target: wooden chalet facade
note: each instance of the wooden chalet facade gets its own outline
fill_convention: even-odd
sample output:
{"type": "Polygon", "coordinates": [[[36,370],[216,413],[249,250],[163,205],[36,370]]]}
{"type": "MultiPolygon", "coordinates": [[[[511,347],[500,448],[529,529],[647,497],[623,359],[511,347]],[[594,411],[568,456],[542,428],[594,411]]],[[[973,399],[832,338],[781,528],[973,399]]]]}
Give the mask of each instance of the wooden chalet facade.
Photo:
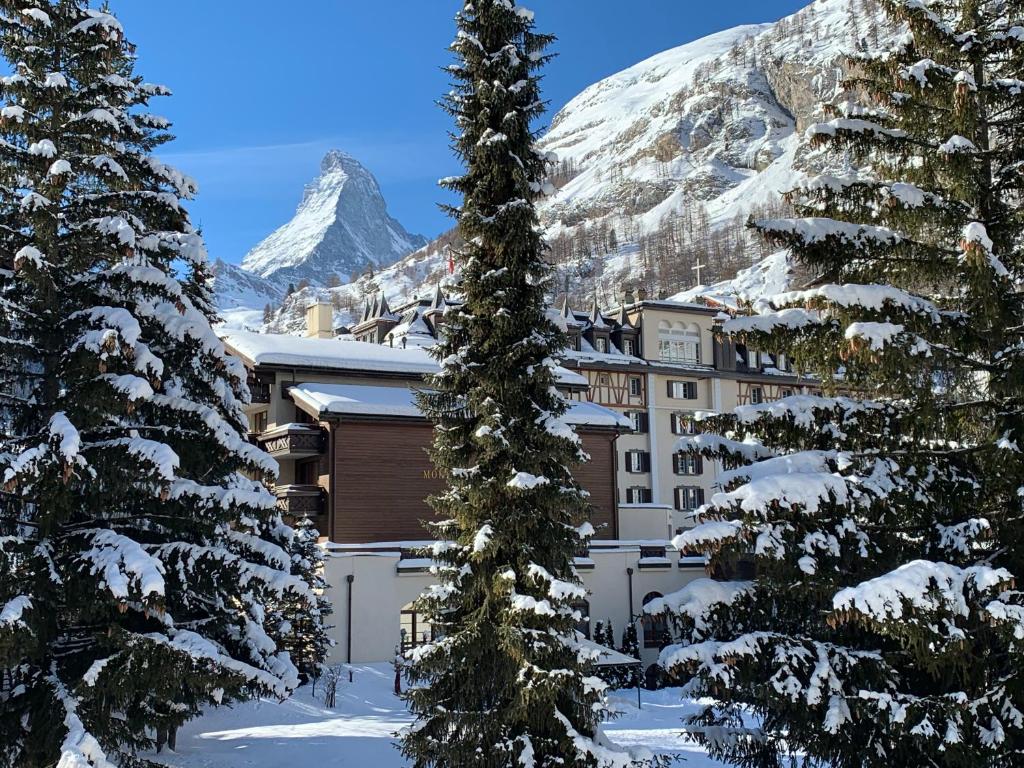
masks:
{"type": "MultiPolygon", "coordinates": [[[[432,465],[427,452],[433,437],[432,426],[415,405],[414,391],[422,386],[422,376],[435,365],[423,349],[392,348],[355,341],[321,338],[276,337],[231,330],[222,334],[226,346],[246,364],[255,396],[249,412],[254,440],[280,463],[281,473],[277,493],[282,510],[292,517],[304,516],[313,519],[322,535],[335,544],[423,541],[429,535],[423,523],[435,518],[427,499],[444,488],[443,479],[432,465]]],[[[616,439],[630,427],[622,416],[587,403],[572,402],[566,418],[577,430],[590,461],[575,468],[576,478],[590,494],[592,519],[598,538],[617,539],[616,439]]],[[[568,397],[586,387],[586,378],[563,370],[559,386],[568,397]]]]}

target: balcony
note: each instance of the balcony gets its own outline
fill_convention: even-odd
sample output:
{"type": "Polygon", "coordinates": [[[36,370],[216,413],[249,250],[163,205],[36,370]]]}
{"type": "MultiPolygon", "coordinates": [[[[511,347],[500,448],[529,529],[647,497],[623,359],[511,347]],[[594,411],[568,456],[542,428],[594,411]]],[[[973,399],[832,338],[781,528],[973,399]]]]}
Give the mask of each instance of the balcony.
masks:
{"type": "Polygon", "coordinates": [[[259,444],[262,449],[278,460],[292,460],[317,456],[323,454],[326,448],[326,431],[317,425],[292,423],[279,426],[264,432],[259,437],[259,444]]]}
{"type": "Polygon", "coordinates": [[[285,485],[276,487],[275,491],[278,501],[278,507],[284,515],[294,518],[300,518],[304,517],[316,519],[326,514],[326,492],[318,485],[285,485]]]}

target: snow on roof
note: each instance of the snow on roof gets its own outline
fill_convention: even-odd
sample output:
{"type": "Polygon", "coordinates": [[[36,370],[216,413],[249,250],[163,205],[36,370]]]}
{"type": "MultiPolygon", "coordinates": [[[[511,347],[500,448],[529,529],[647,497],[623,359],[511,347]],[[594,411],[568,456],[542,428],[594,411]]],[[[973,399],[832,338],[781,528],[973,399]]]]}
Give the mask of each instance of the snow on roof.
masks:
{"type": "Polygon", "coordinates": [[[599,644],[587,638],[578,631],[576,639],[589,656],[593,657],[595,666],[602,667],[607,666],[640,665],[641,661],[636,658],[599,644]]]}
{"type": "Polygon", "coordinates": [[[610,344],[607,352],[599,352],[585,339],[580,339],[580,351],[569,348],[561,350],[559,354],[564,358],[584,362],[602,362],[623,365],[627,364],[642,365],[648,365],[647,361],[640,358],[622,353],[614,344],[610,344]]]}
{"type": "MultiPolygon", "coordinates": [[[[288,367],[409,374],[417,377],[437,372],[439,367],[426,348],[411,345],[406,348],[388,346],[339,337],[324,339],[300,337],[280,334],[263,334],[234,329],[220,328],[218,334],[230,351],[253,365],[274,365],[288,367]]],[[[569,387],[589,387],[589,381],[582,375],[558,366],[556,370],[557,384],[569,387]]]]}
{"type": "Polygon", "coordinates": [[[308,368],[320,368],[405,373],[421,375],[436,372],[438,365],[423,348],[394,348],[382,345],[336,338],[321,339],[275,334],[263,334],[231,329],[222,329],[220,335],[225,344],[234,352],[255,365],[275,365],[308,368]]]}
{"type": "MultiPolygon", "coordinates": [[[[333,415],[365,415],[421,418],[422,413],[415,399],[416,390],[410,387],[395,386],[305,383],[289,387],[289,392],[295,402],[305,407],[321,418],[333,415]]],[[[568,401],[568,410],[563,421],[575,426],[618,427],[630,429],[632,423],[623,415],[593,403],[574,401],[568,401]]]]}

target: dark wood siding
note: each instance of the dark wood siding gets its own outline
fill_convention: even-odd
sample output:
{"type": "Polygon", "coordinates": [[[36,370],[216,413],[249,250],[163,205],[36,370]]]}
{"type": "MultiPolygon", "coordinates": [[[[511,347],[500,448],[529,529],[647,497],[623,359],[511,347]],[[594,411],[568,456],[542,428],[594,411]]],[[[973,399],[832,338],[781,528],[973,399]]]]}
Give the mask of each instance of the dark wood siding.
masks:
{"type": "MultiPolygon", "coordinates": [[[[345,421],[331,430],[334,446],[333,510],[331,539],[338,543],[366,543],[378,541],[424,540],[430,537],[421,521],[434,519],[433,512],[426,502],[427,497],[443,489],[444,484],[429,460],[426,449],[432,438],[432,428],[425,422],[382,421],[345,421]]],[[[584,447],[592,460],[576,470],[577,480],[591,493],[592,519],[598,538],[614,538],[616,483],[614,439],[610,433],[581,432],[584,447]]]]}
{"type": "Polygon", "coordinates": [[[615,509],[617,497],[616,478],[616,456],[614,435],[607,432],[586,432],[579,430],[584,450],[590,455],[591,461],[574,468],[574,476],[579,484],[590,493],[591,513],[591,521],[597,532],[596,539],[614,539],[618,537],[615,509]]]}

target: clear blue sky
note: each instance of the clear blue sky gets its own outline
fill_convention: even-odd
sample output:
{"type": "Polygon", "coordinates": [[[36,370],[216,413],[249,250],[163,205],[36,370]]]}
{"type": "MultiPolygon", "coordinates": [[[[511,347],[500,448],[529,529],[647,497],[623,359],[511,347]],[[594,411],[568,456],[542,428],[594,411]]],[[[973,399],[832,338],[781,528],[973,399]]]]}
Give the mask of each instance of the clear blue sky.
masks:
{"type": "MultiPolygon", "coordinates": [[[[315,176],[322,153],[335,146],[358,157],[378,177],[391,211],[410,231],[432,236],[451,225],[435,204],[442,197],[435,180],[458,170],[446,145],[450,120],[434,103],[449,87],[444,73],[458,0],[246,0],[113,0],[112,5],[139,50],[139,72],[148,80],[170,86],[175,96],[157,100],[156,111],[173,120],[177,140],[165,148],[165,156],[199,181],[200,196],[190,209],[203,228],[212,255],[236,263],[250,247],[291,217],[305,183],[315,176]]],[[[734,25],[776,20],[808,3],[800,0],[524,0],[537,14],[538,29],[558,35],[557,57],[547,69],[544,90],[554,112],[587,85],[658,52],[734,25]]]]}

